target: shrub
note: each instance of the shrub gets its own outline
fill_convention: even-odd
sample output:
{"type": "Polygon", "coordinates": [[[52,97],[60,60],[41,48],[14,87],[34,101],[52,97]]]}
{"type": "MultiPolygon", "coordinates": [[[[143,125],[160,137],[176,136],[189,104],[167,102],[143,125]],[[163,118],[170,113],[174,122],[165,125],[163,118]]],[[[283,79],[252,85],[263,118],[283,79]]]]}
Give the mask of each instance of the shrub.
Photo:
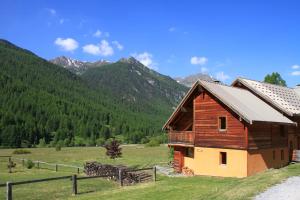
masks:
{"type": "Polygon", "coordinates": [[[150,142],[148,141],[150,141],[148,137],[144,137],[146,138],[142,138],[141,141],[142,144],[146,144],[150,142]]]}
{"type": "Polygon", "coordinates": [[[106,155],[108,156],[112,159],[114,159],[122,156],[122,148],[120,147],[120,143],[116,140],[113,137],[113,141],[112,139],[111,142],[105,145],[106,151],[106,155]]]}
{"type": "Polygon", "coordinates": [[[11,160],[10,160],[7,166],[8,170],[9,168],[9,173],[12,173],[12,168],[15,168],[16,167],[16,163],[15,163],[11,160]]]}
{"type": "Polygon", "coordinates": [[[55,150],[57,151],[61,151],[61,144],[59,142],[57,145],[56,143],[55,150]]]}
{"type": "Polygon", "coordinates": [[[85,140],[83,138],[79,137],[75,137],[75,146],[85,146],[85,140]]]}
{"type": "Polygon", "coordinates": [[[160,146],[160,144],[159,140],[158,140],[155,138],[151,138],[150,141],[145,145],[148,147],[153,147],[160,146]]]}
{"type": "Polygon", "coordinates": [[[26,140],[22,140],[21,143],[21,147],[23,148],[27,148],[31,147],[30,144],[30,142],[26,140]]]}
{"type": "Polygon", "coordinates": [[[99,146],[103,146],[105,143],[105,139],[103,138],[98,138],[96,141],[96,145],[99,146]]]}
{"type": "Polygon", "coordinates": [[[29,160],[27,160],[27,162],[25,164],[26,168],[29,169],[33,168],[34,166],[34,165],[33,161],[29,160]]]}
{"type": "Polygon", "coordinates": [[[38,147],[42,148],[45,147],[46,147],[46,143],[44,138],[41,138],[39,141],[38,147]]]}
{"type": "Polygon", "coordinates": [[[17,149],[13,151],[13,154],[30,154],[31,152],[29,150],[21,149],[17,149]]]}

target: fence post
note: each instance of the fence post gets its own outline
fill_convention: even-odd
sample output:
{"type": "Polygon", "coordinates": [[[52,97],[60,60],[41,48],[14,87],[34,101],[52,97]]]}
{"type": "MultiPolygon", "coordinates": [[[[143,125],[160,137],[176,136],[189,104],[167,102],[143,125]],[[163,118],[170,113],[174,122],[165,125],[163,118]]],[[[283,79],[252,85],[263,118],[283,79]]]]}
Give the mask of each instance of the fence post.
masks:
{"type": "Polygon", "coordinates": [[[26,166],[25,165],[25,162],[23,158],[22,160],[22,167],[26,166]]]}
{"type": "Polygon", "coordinates": [[[37,161],[37,167],[39,170],[39,161],[37,161]]]}
{"type": "Polygon", "coordinates": [[[122,169],[119,169],[119,178],[120,186],[123,186],[123,180],[122,173],[122,169]]]}
{"type": "Polygon", "coordinates": [[[55,169],[56,173],[58,170],[58,166],[59,165],[55,164],[55,169]]]}
{"type": "Polygon", "coordinates": [[[7,182],[7,195],[6,200],[12,200],[12,183],[11,182],[7,182]]]}
{"type": "Polygon", "coordinates": [[[78,167],[77,169],[77,174],[81,173],[80,172],[80,169],[78,167]]]}
{"type": "Polygon", "coordinates": [[[12,163],[11,157],[8,158],[8,163],[9,173],[12,173],[12,165],[11,167],[12,163]]]}
{"type": "Polygon", "coordinates": [[[154,166],[153,169],[153,180],[155,183],[156,179],[156,166],[154,166]]]}
{"type": "Polygon", "coordinates": [[[74,197],[77,193],[77,175],[72,175],[72,186],[73,184],[72,191],[72,195],[74,195],[74,197]]]}

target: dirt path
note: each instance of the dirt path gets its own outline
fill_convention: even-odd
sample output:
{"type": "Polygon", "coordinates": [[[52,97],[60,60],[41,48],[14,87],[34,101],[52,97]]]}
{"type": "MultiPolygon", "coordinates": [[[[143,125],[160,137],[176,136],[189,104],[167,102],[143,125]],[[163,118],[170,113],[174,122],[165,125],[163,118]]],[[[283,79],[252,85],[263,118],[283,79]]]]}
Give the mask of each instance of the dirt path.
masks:
{"type": "Polygon", "coordinates": [[[292,177],[281,183],[270,188],[264,192],[258,195],[253,199],[256,200],[300,200],[300,176],[296,176],[298,177],[292,177]]]}

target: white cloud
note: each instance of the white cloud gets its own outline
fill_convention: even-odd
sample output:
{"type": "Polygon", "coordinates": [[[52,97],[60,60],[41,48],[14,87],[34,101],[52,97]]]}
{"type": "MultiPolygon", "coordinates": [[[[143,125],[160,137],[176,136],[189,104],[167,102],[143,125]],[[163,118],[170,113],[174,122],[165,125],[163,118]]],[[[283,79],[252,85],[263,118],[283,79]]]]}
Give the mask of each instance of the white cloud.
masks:
{"type": "Polygon", "coordinates": [[[175,27],[171,27],[167,30],[170,32],[173,32],[177,29],[175,27]]]}
{"type": "Polygon", "coordinates": [[[55,16],[57,12],[56,11],[55,9],[49,9],[51,8],[47,9],[51,15],[55,16]]]}
{"type": "Polygon", "coordinates": [[[109,37],[110,36],[109,32],[103,32],[98,29],[97,30],[94,34],[93,32],[93,36],[98,38],[103,37],[109,37]]]}
{"type": "Polygon", "coordinates": [[[300,76],[300,71],[294,71],[290,74],[293,76],[300,76]]]}
{"type": "Polygon", "coordinates": [[[298,65],[294,65],[290,68],[295,69],[300,69],[300,66],[298,65]]]}
{"type": "Polygon", "coordinates": [[[63,18],[59,20],[59,23],[62,24],[65,22],[65,18],[64,20],[63,18]]]}
{"type": "Polygon", "coordinates": [[[99,29],[92,35],[95,37],[101,37],[102,33],[99,29]]]}
{"type": "Polygon", "coordinates": [[[217,79],[224,82],[225,81],[231,78],[230,77],[230,76],[227,75],[223,72],[218,72],[216,75],[216,79],[217,79]]]}
{"type": "Polygon", "coordinates": [[[205,57],[200,57],[195,56],[191,57],[191,61],[190,59],[191,64],[196,65],[203,65],[207,63],[208,61],[209,60],[205,57]]]}
{"type": "Polygon", "coordinates": [[[112,45],[113,43],[115,45],[117,49],[122,50],[123,50],[124,46],[123,48],[123,44],[122,46],[118,41],[112,41],[112,45]]]}
{"type": "Polygon", "coordinates": [[[62,50],[67,51],[73,51],[78,48],[78,42],[75,40],[71,38],[67,38],[65,39],[61,38],[57,38],[54,43],[55,45],[59,46],[62,50]]]}
{"type": "Polygon", "coordinates": [[[88,53],[93,55],[110,56],[114,54],[113,48],[110,45],[106,40],[102,40],[100,44],[96,45],[92,44],[90,44],[83,46],[83,52],[88,53]]]}
{"type": "Polygon", "coordinates": [[[153,69],[157,70],[158,68],[157,69],[156,63],[154,63],[152,58],[153,58],[152,54],[151,54],[147,52],[144,52],[139,54],[135,53],[131,55],[144,65],[152,69],[153,69]]]}

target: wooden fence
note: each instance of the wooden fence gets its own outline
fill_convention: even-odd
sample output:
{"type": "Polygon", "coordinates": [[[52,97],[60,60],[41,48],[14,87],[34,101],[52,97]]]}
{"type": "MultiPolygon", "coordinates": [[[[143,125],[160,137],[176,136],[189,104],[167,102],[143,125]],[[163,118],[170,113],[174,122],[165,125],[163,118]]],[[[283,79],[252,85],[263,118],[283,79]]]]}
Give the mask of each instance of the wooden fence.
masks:
{"type": "MultiPolygon", "coordinates": [[[[90,179],[97,178],[105,178],[108,176],[97,176],[81,177],[77,177],[77,175],[75,174],[71,176],[52,177],[52,178],[37,179],[24,181],[8,182],[5,184],[0,184],[0,187],[5,187],[6,185],[6,200],[12,200],[13,198],[13,186],[26,184],[30,184],[35,183],[52,181],[56,180],[69,179],[72,181],[72,195],[77,195],[78,193],[78,183],[77,185],[78,180],[90,179]]],[[[153,181],[156,181],[156,167],[152,167],[154,168],[147,168],[131,170],[126,170],[126,172],[130,172],[148,170],[153,170],[153,175],[152,173],[153,179],[152,177],[153,181]]],[[[118,179],[121,187],[122,185],[123,187],[123,182],[122,173],[123,175],[122,169],[119,169],[119,175],[118,179]]]]}
{"type": "MultiPolygon", "coordinates": [[[[82,172],[84,168],[82,167],[71,165],[62,164],[54,163],[50,163],[42,161],[36,160],[34,161],[32,161],[36,166],[38,169],[41,168],[42,163],[44,165],[52,166],[55,171],[57,172],[59,169],[59,167],[64,167],[73,168],[77,170],[77,174],[79,174],[81,169],[82,172]]],[[[24,168],[25,164],[25,160],[26,162],[30,159],[18,158],[13,157],[9,159],[14,160],[18,160],[22,162],[22,165],[24,168]]]]}

